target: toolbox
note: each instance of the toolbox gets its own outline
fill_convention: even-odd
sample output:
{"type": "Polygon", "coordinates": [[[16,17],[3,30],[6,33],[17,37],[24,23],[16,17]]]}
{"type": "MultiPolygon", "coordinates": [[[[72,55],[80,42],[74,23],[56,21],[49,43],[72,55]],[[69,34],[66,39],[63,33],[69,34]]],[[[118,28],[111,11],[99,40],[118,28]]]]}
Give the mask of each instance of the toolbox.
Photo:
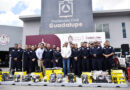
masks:
{"type": "Polygon", "coordinates": [[[50,78],[50,75],[53,74],[53,69],[49,68],[46,68],[45,73],[44,81],[47,82],[49,82],[50,78]]]}
{"type": "Polygon", "coordinates": [[[125,76],[124,75],[123,70],[111,70],[112,83],[122,84],[126,84],[125,76]]]}
{"type": "Polygon", "coordinates": [[[39,79],[38,80],[37,82],[41,82],[43,78],[43,73],[41,72],[34,72],[32,73],[31,74],[33,83],[34,82],[36,82],[35,79],[39,79]]]}
{"type": "Polygon", "coordinates": [[[82,83],[85,83],[83,79],[85,79],[85,77],[86,76],[88,77],[86,77],[88,80],[87,81],[88,83],[92,83],[92,72],[82,72],[81,79],[82,77],[82,83]]]}
{"type": "Polygon", "coordinates": [[[0,70],[0,83],[2,80],[2,70],[0,70]]]}
{"type": "MultiPolygon", "coordinates": [[[[15,72],[14,75],[14,80],[19,77],[19,80],[22,81],[22,77],[28,74],[26,73],[28,72],[15,72]]],[[[17,80],[16,81],[17,83],[17,80]]]]}

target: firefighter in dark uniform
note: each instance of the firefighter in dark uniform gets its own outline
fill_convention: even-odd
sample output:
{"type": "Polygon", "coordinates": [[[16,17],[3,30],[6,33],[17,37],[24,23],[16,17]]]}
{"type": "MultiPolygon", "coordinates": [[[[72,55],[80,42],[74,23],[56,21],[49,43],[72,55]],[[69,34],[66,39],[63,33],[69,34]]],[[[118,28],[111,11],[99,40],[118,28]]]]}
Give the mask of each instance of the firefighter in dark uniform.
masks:
{"type": "Polygon", "coordinates": [[[90,71],[89,62],[90,53],[90,49],[91,48],[87,47],[87,42],[84,42],[84,46],[82,50],[81,57],[82,55],[82,71],[84,72],[88,71],[86,72],[90,71]]]}
{"type": "Polygon", "coordinates": [[[54,64],[53,62],[53,67],[62,67],[62,58],[61,54],[60,49],[58,46],[54,52],[53,51],[53,56],[54,60],[53,58],[54,62],[53,60],[54,64]]]}
{"type": "Polygon", "coordinates": [[[55,45],[53,45],[53,51],[56,51],[57,46],[55,45]]]}
{"type": "Polygon", "coordinates": [[[44,51],[42,57],[45,67],[46,68],[52,68],[53,66],[53,51],[54,50],[50,49],[50,44],[47,44],[47,47],[44,51]]]}
{"type": "Polygon", "coordinates": [[[36,68],[38,67],[37,62],[37,58],[35,50],[35,47],[33,46],[31,46],[31,49],[29,54],[30,60],[30,68],[31,72],[35,72],[36,68]]]}
{"type": "Polygon", "coordinates": [[[18,62],[17,64],[18,60],[18,44],[15,44],[14,48],[12,49],[10,53],[11,59],[11,67],[12,73],[13,75],[15,71],[18,71],[18,62]]]}
{"type": "Polygon", "coordinates": [[[112,69],[113,60],[113,56],[115,52],[112,46],[111,47],[109,41],[106,41],[104,45],[105,45],[103,49],[103,54],[104,58],[103,63],[104,61],[104,68],[103,66],[104,70],[109,70],[109,72],[111,68],[112,69]]]}
{"type": "Polygon", "coordinates": [[[82,73],[82,58],[81,54],[82,56],[82,51],[84,46],[84,42],[81,42],[80,45],[79,49],[80,51],[80,60],[81,58],[80,63],[80,73],[82,73]]]}
{"type": "Polygon", "coordinates": [[[92,42],[88,44],[89,52],[89,68],[91,72],[92,70],[92,57],[90,53],[91,48],[93,47],[93,43],[92,42]]]}
{"type": "MultiPolygon", "coordinates": [[[[70,59],[70,72],[72,72],[73,66],[73,58],[71,53],[70,59]]],[[[72,53],[73,48],[74,50],[74,45],[71,41],[70,43],[71,51],[72,53]]]]}
{"type": "Polygon", "coordinates": [[[22,71],[22,60],[23,52],[22,45],[20,43],[18,46],[18,71],[22,71]]]}
{"type": "Polygon", "coordinates": [[[95,46],[91,48],[90,53],[92,57],[92,69],[95,70],[102,70],[102,56],[103,50],[101,46],[100,47],[98,42],[95,42],[94,45],[95,46]]]}
{"type": "Polygon", "coordinates": [[[26,71],[28,72],[26,73],[30,73],[30,67],[29,69],[30,65],[30,61],[29,54],[30,52],[28,46],[26,45],[24,50],[23,51],[23,70],[26,71]]]}
{"type": "Polygon", "coordinates": [[[80,55],[80,49],[79,49],[77,44],[75,44],[73,49],[72,52],[72,56],[73,60],[72,58],[73,62],[72,60],[73,66],[73,71],[75,75],[80,76],[80,60],[81,62],[80,55]]]}
{"type": "MultiPolygon", "coordinates": [[[[52,49],[53,55],[55,54],[54,53],[56,50],[57,46],[55,45],[54,44],[52,49]]],[[[53,60],[53,67],[56,67],[55,64],[54,56],[52,58],[53,60]]]]}

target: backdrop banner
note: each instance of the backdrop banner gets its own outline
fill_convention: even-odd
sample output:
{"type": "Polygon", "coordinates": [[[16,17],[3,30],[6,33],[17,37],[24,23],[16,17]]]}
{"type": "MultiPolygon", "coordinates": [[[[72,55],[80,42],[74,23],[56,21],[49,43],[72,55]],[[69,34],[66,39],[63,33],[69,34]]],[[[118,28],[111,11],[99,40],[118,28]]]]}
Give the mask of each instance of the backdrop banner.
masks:
{"type": "Polygon", "coordinates": [[[92,33],[75,33],[61,34],[56,34],[42,35],[27,36],[26,37],[26,44],[29,45],[36,45],[42,42],[44,43],[48,43],[51,44],[51,48],[53,45],[56,45],[60,47],[66,42],[71,42],[75,44],[78,44],[79,48],[82,41],[83,43],[84,41],[90,43],[95,41],[99,41],[101,43],[102,47],[105,41],[105,33],[103,32],[94,32],[92,33]]]}

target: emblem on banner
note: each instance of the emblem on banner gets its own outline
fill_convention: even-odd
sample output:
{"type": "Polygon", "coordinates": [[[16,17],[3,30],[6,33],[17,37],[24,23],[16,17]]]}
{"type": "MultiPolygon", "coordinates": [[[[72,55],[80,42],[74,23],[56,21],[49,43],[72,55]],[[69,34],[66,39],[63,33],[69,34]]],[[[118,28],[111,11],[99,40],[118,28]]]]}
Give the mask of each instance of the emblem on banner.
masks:
{"type": "Polygon", "coordinates": [[[69,17],[73,17],[73,0],[62,0],[64,1],[59,1],[59,17],[65,17],[65,18],[69,17]]]}
{"type": "Polygon", "coordinates": [[[0,36],[0,44],[3,45],[7,45],[9,43],[10,39],[7,35],[3,34],[1,35],[0,36]]]}

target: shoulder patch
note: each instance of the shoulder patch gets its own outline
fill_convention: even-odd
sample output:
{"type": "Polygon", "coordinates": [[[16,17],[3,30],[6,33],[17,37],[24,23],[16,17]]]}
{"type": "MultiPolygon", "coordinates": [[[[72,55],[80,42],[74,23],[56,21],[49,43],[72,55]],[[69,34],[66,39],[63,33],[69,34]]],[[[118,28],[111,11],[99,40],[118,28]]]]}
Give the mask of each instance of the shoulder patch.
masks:
{"type": "Polygon", "coordinates": [[[12,51],[14,52],[16,50],[13,49],[12,51]]]}
{"type": "Polygon", "coordinates": [[[110,46],[109,48],[111,49],[113,47],[110,46]]]}

